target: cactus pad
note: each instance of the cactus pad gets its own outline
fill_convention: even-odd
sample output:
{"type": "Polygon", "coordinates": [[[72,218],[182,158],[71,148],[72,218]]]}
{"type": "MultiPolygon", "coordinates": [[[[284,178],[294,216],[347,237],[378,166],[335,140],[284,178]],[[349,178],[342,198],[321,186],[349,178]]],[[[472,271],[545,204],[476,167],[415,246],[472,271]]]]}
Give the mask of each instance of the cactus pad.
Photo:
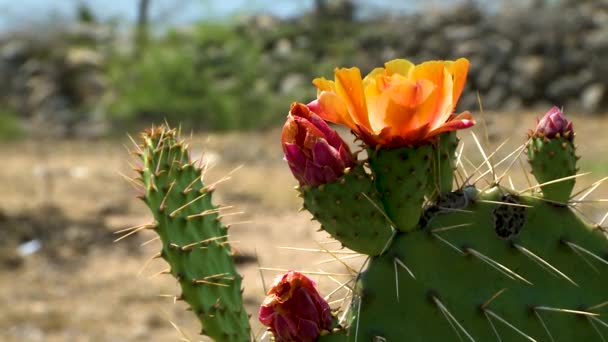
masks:
{"type": "MultiPolygon", "coordinates": [[[[575,175],[577,158],[575,154],[575,148],[571,139],[562,136],[549,139],[541,136],[532,136],[528,146],[528,152],[529,162],[532,168],[532,172],[540,184],[542,184],[563,178],[575,175]]],[[[543,194],[546,199],[561,203],[567,202],[575,184],[575,179],[569,179],[564,181],[543,185],[542,190],[543,194]]]]}
{"type": "Polygon", "coordinates": [[[374,181],[382,199],[386,213],[391,219],[398,231],[409,231],[416,227],[422,211],[422,206],[429,176],[431,172],[431,161],[433,148],[431,143],[417,147],[407,147],[395,149],[370,151],[369,163],[374,175],[374,181]]]}
{"type": "Polygon", "coordinates": [[[141,137],[142,143],[138,153],[143,161],[143,167],[140,171],[141,178],[146,190],[142,198],[152,211],[156,224],[154,229],[162,241],[162,251],[158,254],[170,264],[170,272],[179,282],[182,292],[180,298],[188,303],[203,325],[202,332],[218,341],[250,341],[250,331],[247,314],[242,303],[241,290],[241,277],[237,272],[233,260],[226,227],[219,220],[219,210],[212,202],[213,189],[204,185],[202,181],[201,170],[191,162],[184,142],[180,140],[176,131],[164,126],[144,132],[141,137]]]}
{"type": "Polygon", "coordinates": [[[401,233],[397,235],[391,248],[381,256],[373,258],[367,270],[360,275],[359,299],[354,301],[351,310],[358,314],[350,329],[350,334],[360,341],[379,340],[396,341],[406,336],[408,341],[450,341],[460,339],[471,341],[552,341],[598,340],[597,328],[606,331],[605,320],[598,320],[608,315],[608,292],[604,286],[608,281],[608,262],[605,258],[608,251],[608,242],[602,231],[585,223],[568,207],[557,207],[532,196],[517,197],[501,187],[495,187],[481,194],[467,206],[467,211],[434,213],[424,228],[405,234],[401,233]],[[503,230],[496,230],[497,213],[502,217],[502,228],[518,229],[518,234],[503,235],[503,230]],[[511,206],[518,210],[506,210],[511,206]]]}
{"type": "Polygon", "coordinates": [[[362,166],[357,165],[335,182],[316,187],[304,186],[299,188],[304,198],[304,207],[309,210],[326,231],[346,247],[358,252],[370,255],[379,255],[387,245],[392,235],[392,230],[388,221],[382,214],[381,204],[378,200],[378,196],[371,179],[362,166]]]}

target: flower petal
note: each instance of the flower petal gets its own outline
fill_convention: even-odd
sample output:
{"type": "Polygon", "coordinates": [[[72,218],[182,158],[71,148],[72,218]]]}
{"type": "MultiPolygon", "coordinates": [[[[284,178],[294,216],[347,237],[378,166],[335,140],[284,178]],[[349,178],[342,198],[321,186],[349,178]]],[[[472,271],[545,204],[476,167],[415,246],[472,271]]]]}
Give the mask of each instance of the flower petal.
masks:
{"type": "Polygon", "coordinates": [[[298,336],[298,328],[296,322],[292,321],[289,317],[285,317],[281,315],[277,315],[274,322],[273,332],[277,341],[278,342],[298,341],[296,339],[298,336]]]}
{"type": "Polygon", "coordinates": [[[276,315],[276,311],[275,310],[272,306],[268,306],[262,305],[259,310],[258,316],[261,323],[267,326],[271,325],[273,322],[276,315]]]}
{"type": "Polygon", "coordinates": [[[387,75],[399,74],[408,78],[413,69],[414,69],[415,65],[409,61],[404,59],[395,59],[385,63],[386,71],[387,75]]]}
{"type": "Polygon", "coordinates": [[[315,164],[321,166],[321,165],[330,167],[333,170],[338,174],[343,173],[345,166],[341,159],[338,151],[332,147],[324,140],[320,140],[314,145],[313,152],[313,160],[315,164]]]}
{"type": "Polygon", "coordinates": [[[460,97],[466,82],[467,78],[468,71],[470,66],[468,60],[464,58],[461,58],[455,61],[446,61],[445,64],[448,71],[453,77],[453,90],[452,101],[455,107],[460,97]]]}
{"type": "Polygon", "coordinates": [[[342,99],[336,93],[327,91],[322,91],[316,100],[310,102],[307,106],[310,110],[325,120],[331,122],[344,125],[352,129],[356,129],[356,125],[349,113],[346,105],[342,99]]]}
{"type": "Polygon", "coordinates": [[[323,91],[330,91],[335,92],[335,82],[327,79],[323,77],[319,78],[314,79],[312,83],[318,88],[318,94],[323,91]]]}
{"type": "Polygon", "coordinates": [[[366,89],[371,83],[375,84],[377,78],[385,75],[385,69],[380,67],[376,68],[374,68],[371,72],[366,75],[362,82],[364,89],[366,89]]]}
{"type": "Polygon", "coordinates": [[[360,70],[354,67],[352,68],[343,68],[335,70],[336,88],[336,93],[343,99],[354,122],[365,127],[371,128],[370,127],[367,111],[367,107],[360,70]]]}
{"type": "Polygon", "coordinates": [[[435,87],[431,82],[424,80],[420,80],[416,82],[406,80],[393,85],[382,94],[379,102],[380,106],[384,106],[384,116],[383,120],[387,126],[392,127],[392,134],[398,135],[405,139],[411,130],[419,128],[427,122],[427,118],[431,115],[431,111],[435,105],[435,87]]]}
{"type": "Polygon", "coordinates": [[[453,119],[449,121],[437,128],[429,132],[426,136],[427,140],[428,139],[441,133],[446,132],[462,129],[471,128],[475,123],[470,112],[466,111],[457,116],[453,119]]]}
{"type": "Polygon", "coordinates": [[[312,342],[317,340],[320,335],[320,329],[318,325],[313,321],[305,319],[299,319],[297,323],[298,327],[298,341],[307,342],[312,342]]]}

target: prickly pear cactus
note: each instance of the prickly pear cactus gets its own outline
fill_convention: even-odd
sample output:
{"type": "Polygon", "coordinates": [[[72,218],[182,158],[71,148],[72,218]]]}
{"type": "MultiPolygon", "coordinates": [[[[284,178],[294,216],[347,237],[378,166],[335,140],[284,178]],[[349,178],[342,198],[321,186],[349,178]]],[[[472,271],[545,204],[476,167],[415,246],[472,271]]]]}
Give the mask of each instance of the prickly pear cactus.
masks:
{"type": "MultiPolygon", "coordinates": [[[[475,125],[471,113],[453,114],[466,80],[469,62],[461,58],[456,61],[432,61],[417,65],[405,60],[392,60],[363,78],[357,68],[335,69],[335,80],[315,79],[319,98],[308,104],[293,103],[283,130],[282,145],[288,165],[298,182],[303,205],[327,233],[350,249],[369,256],[361,272],[347,286],[353,295],[347,311],[328,313],[329,305],[317,291],[314,281],[293,270],[274,281],[260,309],[260,319],[277,341],[607,341],[608,332],[608,242],[605,229],[582,218],[572,191],[577,170],[572,125],[559,109],[553,107],[539,122],[519,151],[526,151],[538,184],[519,191],[501,181],[520,156],[516,150],[501,177],[483,151],[483,165],[488,165],[493,178],[484,189],[470,183],[471,176],[455,181],[457,131],[475,125]],[[365,159],[358,157],[326,122],[346,125],[362,142],[361,151],[368,151],[365,159]]],[[[212,189],[201,182],[200,170],[190,163],[186,149],[173,130],[162,128],[143,133],[139,154],[145,166],[139,172],[146,190],[142,198],[150,206],[156,221],[152,226],[163,242],[162,256],[171,266],[171,272],[180,282],[183,297],[201,320],[205,333],[218,341],[241,341],[249,339],[249,325],[242,304],[240,280],[232,262],[226,229],[220,222],[211,199],[212,189]]]]}
{"type": "Polygon", "coordinates": [[[150,227],[158,234],[162,242],[162,249],[158,255],[170,265],[170,272],[179,282],[182,292],[178,298],[187,302],[202,324],[202,333],[218,341],[247,341],[251,338],[247,312],[244,308],[241,293],[241,277],[237,272],[233,261],[231,247],[228,241],[228,229],[220,222],[218,209],[212,202],[213,187],[204,185],[202,178],[202,170],[191,161],[185,143],[180,138],[177,131],[166,126],[161,126],[144,132],[141,136],[141,142],[136,153],[143,163],[143,168],[138,171],[146,192],[141,197],[153,213],[155,221],[150,227]]]}
{"type": "MultiPolygon", "coordinates": [[[[379,255],[372,254],[364,269],[353,281],[353,299],[341,329],[320,335],[320,340],[327,341],[591,341],[608,339],[608,242],[604,229],[585,221],[571,204],[576,169],[572,125],[557,108],[553,108],[538,124],[521,150],[527,149],[530,164],[539,184],[519,192],[500,181],[506,177],[495,177],[486,188],[480,189],[462,178],[460,187],[452,191],[457,143],[456,130],[469,127],[474,123],[469,113],[451,114],[464,83],[469,63],[460,60],[455,62],[432,61],[415,66],[407,61],[390,62],[363,78],[352,69],[336,69],[335,82],[319,79],[314,82],[319,89],[318,99],[307,105],[313,112],[326,120],[347,126],[363,141],[368,153],[365,170],[377,189],[377,202],[372,207],[396,229],[388,244],[379,255]],[[382,95],[392,99],[382,106],[382,95]]],[[[329,199],[352,194],[355,188],[342,189],[336,182],[330,181],[320,187],[332,189],[325,202],[317,198],[318,207],[305,206],[326,227],[317,211],[323,209],[341,225],[340,210],[328,204],[329,199]]],[[[336,234],[325,228],[335,238],[346,246],[379,245],[379,241],[368,235],[366,241],[356,242],[357,235],[336,234]]],[[[490,164],[486,154],[482,152],[485,164],[490,164]]],[[[520,155],[514,152],[510,165],[520,155]]]]}

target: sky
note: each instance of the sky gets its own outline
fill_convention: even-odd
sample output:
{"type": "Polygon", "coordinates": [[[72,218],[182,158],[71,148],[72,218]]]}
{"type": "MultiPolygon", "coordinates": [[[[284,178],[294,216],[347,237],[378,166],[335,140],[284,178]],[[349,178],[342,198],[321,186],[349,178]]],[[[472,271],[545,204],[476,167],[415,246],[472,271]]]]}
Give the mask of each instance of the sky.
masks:
{"type": "MultiPolygon", "coordinates": [[[[138,0],[0,0],[0,31],[5,32],[13,28],[21,28],[65,20],[65,18],[73,18],[77,3],[87,4],[101,20],[117,19],[123,23],[130,23],[135,20],[138,0]]],[[[310,9],[314,0],[150,0],[150,14],[152,22],[161,26],[180,24],[186,24],[202,18],[221,18],[240,13],[268,12],[280,16],[292,16],[303,10],[310,9]]],[[[460,0],[355,0],[366,10],[388,10],[392,13],[414,11],[423,7],[444,6],[464,1],[460,0]]],[[[495,0],[476,0],[476,2],[489,4],[500,3],[495,0]]]]}
{"type": "MultiPolygon", "coordinates": [[[[292,16],[303,10],[311,8],[314,0],[150,0],[150,13],[152,21],[162,25],[183,24],[207,17],[216,18],[224,17],[239,13],[269,12],[279,16],[292,16]]],[[[0,0],[0,30],[5,31],[11,27],[28,26],[34,24],[42,24],[46,21],[73,17],[76,5],[82,3],[89,5],[97,16],[103,20],[118,19],[125,23],[133,22],[136,14],[138,0],[17,0],[0,0]]],[[[378,8],[395,7],[399,9],[408,10],[417,6],[422,1],[365,0],[359,2],[370,8],[378,8]]],[[[459,0],[435,0],[431,2],[440,2],[451,3],[459,0]]]]}

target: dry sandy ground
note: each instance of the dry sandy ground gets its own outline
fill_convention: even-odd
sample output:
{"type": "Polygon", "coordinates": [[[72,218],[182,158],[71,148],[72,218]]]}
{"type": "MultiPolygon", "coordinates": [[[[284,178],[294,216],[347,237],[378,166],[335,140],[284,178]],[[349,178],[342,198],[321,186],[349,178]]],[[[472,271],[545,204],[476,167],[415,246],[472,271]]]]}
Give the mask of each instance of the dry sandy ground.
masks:
{"type": "MultiPolygon", "coordinates": [[[[135,191],[118,173],[131,175],[125,145],[130,144],[126,138],[121,141],[29,141],[6,144],[0,147],[0,158],[4,165],[0,170],[0,341],[179,341],[183,334],[193,341],[201,340],[198,323],[184,305],[173,303],[173,296],[179,293],[175,281],[167,275],[154,275],[167,267],[163,261],[145,262],[159,249],[157,240],[140,247],[154,235],[146,232],[113,244],[114,232],[122,228],[147,222],[150,218],[143,204],[134,199],[135,191]],[[41,242],[41,248],[31,255],[20,254],[18,246],[32,240],[41,242]],[[182,331],[178,333],[171,321],[182,331]]],[[[271,270],[260,271],[259,267],[286,268],[337,273],[332,277],[313,275],[325,294],[348,278],[348,269],[327,254],[280,249],[281,246],[316,249],[338,249],[340,244],[332,244],[325,233],[315,232],[318,227],[306,212],[298,213],[300,203],[292,188],[295,183],[282,159],[278,130],[260,133],[195,136],[191,144],[195,156],[205,152],[213,166],[206,179],[216,180],[240,165],[245,166],[233,174],[232,179],[220,185],[215,197],[217,203],[236,206],[231,212],[241,211],[245,214],[226,217],[232,222],[238,222],[231,231],[235,247],[245,258],[239,269],[244,276],[245,300],[256,332],[261,331],[256,316],[257,307],[263,298],[264,288],[279,272],[271,270]]],[[[581,156],[581,170],[594,172],[578,181],[578,189],[608,174],[608,146],[608,119],[573,116],[581,156]]],[[[526,131],[539,113],[526,114],[486,113],[486,124],[478,124],[474,131],[490,152],[508,138],[507,144],[492,158],[495,164],[524,141],[526,131]]],[[[465,152],[473,165],[483,161],[469,132],[462,132],[465,152]]],[[[517,163],[509,173],[517,189],[529,186],[520,167],[517,163]]],[[[355,270],[365,258],[360,256],[340,254],[355,270]]],[[[589,204],[586,213],[595,220],[604,213],[589,204]]],[[[337,307],[346,292],[339,292],[332,299],[337,307]]],[[[591,198],[599,198],[608,191],[600,188],[591,198]]],[[[497,168],[498,176],[506,169],[506,162],[497,168]]],[[[470,172],[474,169],[465,161],[465,168],[470,172]]]]}

